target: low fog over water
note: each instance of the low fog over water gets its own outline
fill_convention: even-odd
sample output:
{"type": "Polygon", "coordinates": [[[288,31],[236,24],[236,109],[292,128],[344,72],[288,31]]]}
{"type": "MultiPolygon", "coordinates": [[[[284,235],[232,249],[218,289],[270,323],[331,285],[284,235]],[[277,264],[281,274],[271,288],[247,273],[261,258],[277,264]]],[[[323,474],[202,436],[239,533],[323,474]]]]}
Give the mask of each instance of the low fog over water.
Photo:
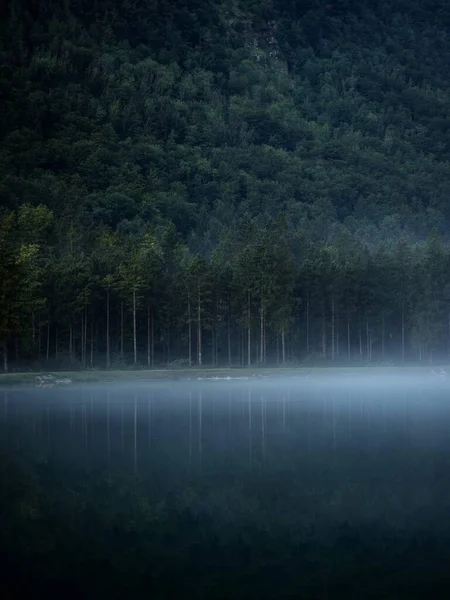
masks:
{"type": "Polygon", "coordinates": [[[436,585],[445,586],[450,555],[450,458],[450,384],[442,374],[429,372],[426,376],[390,377],[365,376],[274,380],[189,381],[78,385],[52,389],[13,388],[1,390],[2,512],[9,515],[0,537],[13,587],[19,595],[23,585],[11,573],[22,571],[38,589],[72,593],[106,593],[120,597],[129,586],[136,597],[152,592],[159,597],[175,597],[185,585],[203,597],[282,597],[293,593],[312,598],[423,597],[436,585]]]}

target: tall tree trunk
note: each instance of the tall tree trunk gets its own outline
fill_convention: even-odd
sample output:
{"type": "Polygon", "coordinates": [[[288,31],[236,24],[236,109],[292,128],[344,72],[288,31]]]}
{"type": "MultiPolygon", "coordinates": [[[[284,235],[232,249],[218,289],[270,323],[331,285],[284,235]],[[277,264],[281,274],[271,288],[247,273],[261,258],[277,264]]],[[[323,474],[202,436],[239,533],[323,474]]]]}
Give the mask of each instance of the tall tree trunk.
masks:
{"type": "Polygon", "coordinates": [[[133,344],[134,362],[135,366],[137,363],[137,336],[136,315],[136,291],[137,290],[133,289],[133,344]]]}
{"type": "Polygon", "coordinates": [[[327,351],[326,332],[326,328],[325,309],[325,305],[323,295],[322,297],[322,350],[323,358],[327,358],[327,351]]]}
{"type": "Polygon", "coordinates": [[[332,301],[331,314],[332,320],[331,327],[332,325],[331,338],[332,338],[331,343],[332,341],[331,356],[333,362],[335,359],[335,298],[334,293],[333,291],[332,297],[332,301]]]}
{"type": "Polygon", "coordinates": [[[191,313],[191,309],[190,296],[188,292],[188,363],[190,368],[192,365],[192,330],[191,313]]]}
{"type": "Polygon", "coordinates": [[[280,364],[279,339],[279,330],[277,327],[276,336],[276,358],[277,366],[281,365],[280,364]]]}
{"type": "Polygon", "coordinates": [[[370,358],[371,350],[370,340],[369,333],[369,329],[368,318],[366,315],[366,352],[367,358],[370,362],[371,356],[370,358]]]}
{"type": "Polygon", "coordinates": [[[148,305],[147,312],[147,365],[149,369],[151,365],[151,323],[150,308],[148,305]]]}
{"type": "Polygon", "coordinates": [[[202,365],[202,346],[201,325],[201,302],[200,291],[200,287],[198,284],[197,310],[197,362],[199,367],[203,366],[202,365]]]}
{"type": "Polygon", "coordinates": [[[41,337],[42,339],[41,332],[41,326],[40,319],[38,319],[38,325],[37,323],[38,331],[38,358],[39,364],[41,361],[41,354],[42,356],[41,347],[41,337]]]}
{"type": "Polygon", "coordinates": [[[401,318],[401,344],[402,362],[406,361],[405,360],[405,326],[404,309],[404,305],[402,301],[401,318]]]}
{"type": "Polygon", "coordinates": [[[47,322],[47,331],[46,350],[46,359],[47,363],[49,361],[50,343],[50,324],[51,323],[47,322]]]}
{"type": "Polygon", "coordinates": [[[110,369],[111,365],[110,344],[110,291],[108,287],[107,291],[106,304],[106,369],[110,369]]]}
{"type": "Polygon", "coordinates": [[[87,362],[87,325],[88,319],[87,314],[88,316],[87,309],[87,304],[85,304],[84,315],[85,313],[84,320],[84,362],[83,367],[86,368],[87,362]]]}
{"type": "Polygon", "coordinates": [[[120,353],[121,361],[125,360],[124,359],[124,305],[123,301],[121,301],[120,326],[121,333],[120,340],[120,353]]]}
{"type": "Polygon", "coordinates": [[[264,310],[262,305],[261,303],[260,310],[260,354],[259,358],[260,364],[263,364],[264,356],[264,310]]]}
{"type": "Polygon", "coordinates": [[[281,335],[282,353],[282,362],[283,368],[285,365],[285,360],[286,356],[285,351],[285,331],[284,327],[282,327],[281,331],[281,335]]]}
{"type": "Polygon", "coordinates": [[[363,353],[362,332],[362,318],[360,313],[359,318],[359,348],[360,356],[362,359],[363,353]]]}
{"type": "Polygon", "coordinates": [[[81,313],[80,332],[80,338],[81,336],[80,345],[80,357],[81,367],[83,367],[83,352],[84,346],[83,342],[84,328],[83,320],[84,316],[82,311],[81,313]]]}
{"type": "Polygon", "coordinates": [[[228,355],[228,366],[230,369],[231,365],[231,332],[230,317],[228,314],[227,327],[227,335],[228,355]]]}
{"type": "Polygon", "coordinates": [[[91,317],[90,338],[90,368],[93,368],[94,356],[94,316],[92,313],[91,317]]]}
{"type": "Polygon", "coordinates": [[[20,364],[19,363],[19,337],[17,334],[15,337],[15,357],[16,365],[20,364]]]}
{"type": "Polygon", "coordinates": [[[55,332],[55,359],[57,362],[58,358],[58,327],[56,327],[55,332]]]}
{"type": "Polygon", "coordinates": [[[350,321],[349,314],[347,314],[347,351],[348,359],[350,362],[351,358],[351,347],[350,328],[350,321]]]}
{"type": "Polygon", "coordinates": [[[382,360],[384,360],[385,356],[385,314],[383,310],[382,315],[382,346],[381,350],[382,360]]]}
{"type": "Polygon", "coordinates": [[[335,333],[336,338],[335,347],[335,354],[336,358],[339,358],[340,352],[340,334],[339,327],[340,329],[339,314],[339,302],[337,302],[336,305],[335,329],[336,335],[335,333]]]}
{"type": "Polygon", "coordinates": [[[247,366],[250,367],[251,365],[251,318],[250,297],[250,293],[248,293],[248,312],[247,319],[248,317],[247,332],[247,366]]]}
{"type": "Polygon", "coordinates": [[[8,371],[8,345],[6,335],[3,340],[3,345],[2,343],[3,349],[3,370],[6,374],[8,371]]]}
{"type": "Polygon", "coordinates": [[[309,293],[309,289],[307,289],[306,308],[306,351],[307,357],[309,357],[310,351],[310,310],[309,293]]]}
{"type": "Polygon", "coordinates": [[[73,361],[73,327],[72,323],[70,323],[69,330],[69,352],[70,362],[72,365],[73,361]]]}
{"type": "Polygon", "coordinates": [[[154,362],[155,354],[155,348],[154,327],[154,314],[153,309],[152,307],[151,314],[151,367],[154,368],[155,360],[154,362]]]}

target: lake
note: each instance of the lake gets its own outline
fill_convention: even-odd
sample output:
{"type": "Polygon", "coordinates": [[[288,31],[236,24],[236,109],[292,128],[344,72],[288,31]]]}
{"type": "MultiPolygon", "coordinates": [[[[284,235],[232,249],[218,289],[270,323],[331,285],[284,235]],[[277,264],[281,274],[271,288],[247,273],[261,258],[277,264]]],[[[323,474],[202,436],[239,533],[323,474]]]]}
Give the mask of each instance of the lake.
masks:
{"type": "Polygon", "coordinates": [[[3,597],[35,596],[138,598],[400,598],[446,597],[450,587],[450,383],[425,378],[365,377],[244,381],[189,381],[75,385],[55,389],[0,388],[0,542],[3,597]]]}

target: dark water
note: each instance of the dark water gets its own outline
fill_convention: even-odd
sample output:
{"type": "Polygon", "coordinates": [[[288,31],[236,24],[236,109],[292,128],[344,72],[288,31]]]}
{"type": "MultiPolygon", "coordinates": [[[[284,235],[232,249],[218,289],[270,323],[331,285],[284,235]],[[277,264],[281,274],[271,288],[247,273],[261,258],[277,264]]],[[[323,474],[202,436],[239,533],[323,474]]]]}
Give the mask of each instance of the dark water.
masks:
{"type": "Polygon", "coordinates": [[[13,598],[32,592],[33,597],[47,597],[266,598],[408,598],[448,597],[450,582],[450,386],[432,381],[296,381],[284,382],[186,382],[108,387],[96,385],[63,389],[0,391],[0,468],[0,541],[3,596],[13,598]]]}

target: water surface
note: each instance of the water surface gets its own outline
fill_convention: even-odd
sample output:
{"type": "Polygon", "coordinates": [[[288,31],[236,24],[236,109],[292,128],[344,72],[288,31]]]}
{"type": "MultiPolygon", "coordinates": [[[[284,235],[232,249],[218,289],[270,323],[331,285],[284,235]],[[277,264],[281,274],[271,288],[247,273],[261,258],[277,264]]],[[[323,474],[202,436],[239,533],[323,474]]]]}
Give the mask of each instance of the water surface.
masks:
{"type": "Polygon", "coordinates": [[[437,597],[447,585],[450,554],[450,461],[450,385],[428,379],[400,381],[392,378],[372,380],[319,380],[140,383],[110,386],[98,384],[50,389],[13,389],[0,391],[1,411],[0,427],[2,528],[0,534],[4,579],[15,598],[29,585],[38,594],[93,597],[98,595],[173,598],[187,594],[200,598],[385,598],[437,597]]]}

